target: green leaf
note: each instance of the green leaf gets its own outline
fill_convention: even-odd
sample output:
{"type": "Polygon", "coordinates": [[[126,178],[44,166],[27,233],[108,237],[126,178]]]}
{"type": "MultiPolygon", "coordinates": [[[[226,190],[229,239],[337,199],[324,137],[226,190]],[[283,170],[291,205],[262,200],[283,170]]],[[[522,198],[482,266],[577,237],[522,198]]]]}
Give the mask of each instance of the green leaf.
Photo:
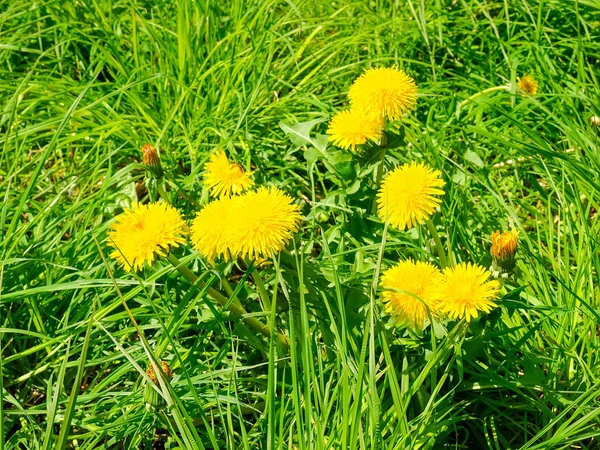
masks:
{"type": "Polygon", "coordinates": [[[335,169],[343,179],[347,180],[351,180],[356,178],[356,171],[352,162],[353,161],[345,161],[335,164],[335,169]]]}
{"type": "Polygon", "coordinates": [[[299,123],[290,126],[282,121],[279,124],[281,128],[290,138],[293,144],[299,147],[308,146],[313,146],[322,152],[326,150],[328,139],[327,135],[320,134],[313,138],[310,134],[311,129],[317,124],[325,121],[325,118],[321,118],[299,123]]]}
{"type": "Polygon", "coordinates": [[[405,127],[403,126],[399,129],[397,134],[389,131],[385,131],[387,141],[386,148],[389,149],[394,149],[399,148],[405,146],[405,127]]]}
{"type": "Polygon", "coordinates": [[[531,385],[533,386],[542,384],[545,380],[545,376],[543,371],[540,367],[538,362],[533,358],[526,356],[523,359],[524,374],[521,378],[521,382],[526,385],[531,385]]]}
{"type": "Polygon", "coordinates": [[[312,146],[310,146],[305,150],[304,155],[309,167],[310,168],[317,160],[323,156],[321,152],[319,150],[312,146]]]}
{"type": "Polygon", "coordinates": [[[351,195],[355,193],[360,189],[361,183],[360,179],[356,179],[346,190],[347,195],[351,195]]]}
{"type": "Polygon", "coordinates": [[[480,168],[484,168],[484,162],[476,152],[470,150],[466,152],[465,151],[464,157],[466,160],[470,162],[476,166],[480,168]]]}
{"type": "Polygon", "coordinates": [[[465,186],[466,184],[466,176],[464,171],[460,169],[457,169],[457,171],[452,177],[452,181],[457,184],[461,186],[465,186]]]}

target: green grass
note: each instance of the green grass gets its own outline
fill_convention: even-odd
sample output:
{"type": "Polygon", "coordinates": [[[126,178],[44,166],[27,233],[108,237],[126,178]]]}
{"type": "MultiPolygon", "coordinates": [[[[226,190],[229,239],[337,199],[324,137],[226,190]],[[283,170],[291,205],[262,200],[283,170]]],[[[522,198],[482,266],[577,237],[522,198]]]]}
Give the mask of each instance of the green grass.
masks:
{"type": "Polygon", "coordinates": [[[599,114],[600,4],[592,0],[438,1],[281,1],[1,0],[0,5],[0,197],[0,450],[62,448],[401,449],[595,449],[600,438],[599,271],[600,131],[588,119],[599,114]],[[489,267],[490,233],[513,226],[521,230],[517,277],[506,282],[499,308],[467,328],[447,324],[419,333],[391,326],[372,288],[379,272],[404,257],[432,258],[430,238],[425,226],[405,233],[387,229],[369,211],[374,192],[372,171],[359,179],[344,163],[332,170],[311,150],[293,144],[280,125],[320,119],[312,133],[324,133],[330,114],[347,106],[346,89],[365,67],[399,65],[415,78],[421,94],[416,112],[405,121],[406,145],[387,152],[386,167],[419,159],[444,172],[446,195],[434,221],[455,261],[472,261],[489,267]],[[262,321],[291,338],[290,352],[252,331],[186,282],[165,259],[133,277],[107,258],[106,232],[112,218],[133,201],[144,179],[140,148],[147,142],[160,149],[171,201],[190,220],[209,198],[202,184],[203,164],[214,149],[222,146],[235,161],[254,170],[257,184],[277,185],[299,201],[306,220],[287,252],[259,270],[275,308],[265,312],[260,307],[256,284],[244,265],[209,267],[188,244],[175,253],[209,284],[219,289],[228,280],[239,299],[262,321]],[[151,359],[167,359],[175,375],[171,383],[157,386],[165,406],[148,412],[144,402],[145,371],[151,359]],[[498,85],[511,84],[527,72],[540,81],[540,92],[532,97],[504,91],[476,94],[498,85]]]}

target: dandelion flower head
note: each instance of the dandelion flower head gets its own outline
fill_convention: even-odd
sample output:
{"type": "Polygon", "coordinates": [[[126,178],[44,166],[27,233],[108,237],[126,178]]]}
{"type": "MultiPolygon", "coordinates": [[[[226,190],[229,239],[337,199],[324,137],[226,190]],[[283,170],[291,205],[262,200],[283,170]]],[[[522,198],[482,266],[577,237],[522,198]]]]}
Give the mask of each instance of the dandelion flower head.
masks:
{"type": "Polygon", "coordinates": [[[394,67],[384,68],[369,68],[358,78],[353,83],[349,91],[349,97],[353,109],[364,111],[377,118],[386,117],[392,121],[400,119],[403,114],[414,108],[417,98],[417,88],[413,79],[402,70],[394,67]]]}
{"type": "Polygon", "coordinates": [[[151,265],[157,255],[165,256],[171,246],[176,247],[185,241],[183,236],[186,226],[179,212],[171,206],[165,203],[154,203],[145,205],[138,203],[120,215],[112,225],[108,233],[109,238],[108,245],[116,249],[109,255],[124,267],[126,271],[138,271],[146,264],[151,265]]]}
{"type": "Polygon", "coordinates": [[[501,260],[513,257],[517,249],[519,232],[518,230],[513,229],[513,230],[500,233],[499,231],[492,232],[492,244],[490,252],[495,259],[501,260]]]}
{"type": "Polygon", "coordinates": [[[236,195],[251,187],[254,183],[249,177],[250,173],[245,173],[243,169],[237,164],[230,163],[224,151],[220,150],[213,154],[205,165],[205,169],[204,184],[211,190],[211,194],[216,197],[236,195]]]}
{"type": "Polygon", "coordinates": [[[255,191],[247,193],[240,197],[231,205],[226,232],[227,238],[227,243],[232,254],[243,258],[256,259],[270,258],[273,254],[282,250],[298,228],[301,217],[299,205],[293,203],[293,199],[277,188],[262,187],[255,191]]]}
{"type": "Polygon", "coordinates": [[[433,169],[422,163],[413,162],[398,167],[387,174],[377,195],[379,217],[384,221],[388,221],[391,226],[401,230],[410,228],[430,217],[441,202],[439,197],[444,193],[441,188],[446,184],[441,178],[441,172],[433,169]]]}
{"type": "Polygon", "coordinates": [[[327,132],[330,136],[330,140],[337,146],[346,150],[356,151],[356,146],[367,143],[369,141],[377,141],[381,136],[381,126],[379,121],[356,109],[341,111],[334,115],[330,122],[327,132]]]}
{"type": "Polygon", "coordinates": [[[208,262],[212,264],[217,257],[223,257],[224,260],[229,260],[230,254],[227,247],[226,236],[226,230],[229,223],[229,213],[233,204],[239,197],[235,196],[233,197],[222,197],[209,203],[198,213],[191,226],[191,240],[192,244],[208,262]]]}
{"type": "Polygon", "coordinates": [[[382,300],[384,304],[384,310],[394,318],[398,324],[408,324],[420,329],[436,308],[436,289],[442,275],[438,268],[427,262],[415,261],[408,259],[399,263],[383,272],[381,282],[384,288],[382,295],[382,300]]]}
{"type": "Polygon", "coordinates": [[[537,94],[538,86],[538,82],[530,75],[526,75],[519,79],[517,84],[518,88],[528,94],[533,95],[537,94]]]}
{"type": "Polygon", "coordinates": [[[221,198],[210,203],[199,212],[192,225],[192,244],[211,264],[218,256],[226,260],[232,258],[245,257],[253,260],[268,258],[283,249],[293,234],[298,228],[301,216],[299,206],[293,203],[292,198],[276,188],[261,187],[257,190],[245,193],[239,196],[221,198]]]}
{"type": "Polygon", "coordinates": [[[444,269],[441,281],[438,285],[436,294],[439,300],[437,308],[440,312],[447,313],[450,317],[460,319],[465,318],[467,322],[476,317],[480,311],[488,313],[497,306],[494,302],[499,293],[499,284],[496,280],[488,281],[491,273],[482,267],[468,263],[461,263],[456,266],[444,269]]]}

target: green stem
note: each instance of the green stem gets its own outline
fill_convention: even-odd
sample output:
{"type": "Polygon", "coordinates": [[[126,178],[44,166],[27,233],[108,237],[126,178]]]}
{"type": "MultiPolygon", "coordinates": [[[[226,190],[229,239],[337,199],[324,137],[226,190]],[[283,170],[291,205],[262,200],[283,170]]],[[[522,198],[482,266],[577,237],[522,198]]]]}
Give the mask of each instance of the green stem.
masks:
{"type": "Polygon", "coordinates": [[[262,301],[263,311],[271,311],[271,304],[267,290],[261,276],[258,272],[254,266],[251,273],[256,285],[262,301]]]}
{"type": "Polygon", "coordinates": [[[511,86],[505,85],[495,86],[476,93],[464,100],[458,105],[456,113],[457,119],[460,115],[460,110],[468,103],[476,99],[481,96],[485,95],[489,93],[501,90],[509,90],[511,86]]]}
{"type": "Polygon", "coordinates": [[[504,279],[501,275],[498,279],[499,290],[502,291],[504,287],[505,281],[505,277],[504,279]]]}
{"type": "MultiPolygon", "coordinates": [[[[385,156],[386,150],[385,146],[387,142],[385,131],[382,135],[380,146],[381,146],[381,154],[377,169],[376,168],[375,185],[375,189],[378,190],[380,186],[383,176],[385,164],[385,156]]],[[[377,195],[373,199],[372,207],[371,210],[373,214],[377,214],[377,195]]]]}
{"type": "MultiPolygon", "coordinates": [[[[241,317],[247,325],[251,327],[255,331],[267,337],[271,337],[271,331],[269,327],[254,317],[247,317],[248,313],[242,305],[229,301],[229,299],[213,288],[209,287],[207,290],[208,295],[216,301],[223,307],[225,307],[235,316],[241,317]]],[[[186,266],[181,263],[178,258],[171,254],[168,254],[167,258],[171,263],[192,285],[196,286],[203,287],[203,283],[198,281],[198,277],[186,266]]],[[[286,336],[278,333],[279,340],[285,348],[289,348],[289,341],[286,336]]]]}
{"type": "Polygon", "coordinates": [[[378,166],[377,169],[375,181],[376,189],[379,189],[380,184],[383,177],[384,168],[385,164],[384,165],[385,150],[383,150],[382,155],[381,161],[380,161],[378,166]]]}
{"type": "Polygon", "coordinates": [[[431,219],[427,219],[426,223],[430,233],[431,234],[435,244],[440,261],[441,269],[447,267],[448,263],[446,254],[439,235],[434,224],[431,219]]]}
{"type": "Polygon", "coordinates": [[[157,183],[157,189],[158,193],[163,200],[164,201],[170,204],[171,204],[171,201],[170,201],[163,184],[162,180],[158,180],[157,183]]]}
{"type": "Polygon", "coordinates": [[[234,303],[239,306],[242,306],[241,302],[235,293],[226,277],[223,277],[221,280],[222,285],[227,295],[231,298],[232,298],[234,303]]]}

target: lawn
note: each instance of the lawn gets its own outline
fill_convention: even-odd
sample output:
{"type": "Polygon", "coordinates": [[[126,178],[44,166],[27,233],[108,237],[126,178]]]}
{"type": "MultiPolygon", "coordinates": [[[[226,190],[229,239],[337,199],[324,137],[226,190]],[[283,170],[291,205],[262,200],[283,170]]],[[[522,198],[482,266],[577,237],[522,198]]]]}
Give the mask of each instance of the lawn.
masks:
{"type": "MultiPolygon", "coordinates": [[[[401,0],[0,0],[0,394],[0,450],[25,449],[524,449],[600,449],[600,222],[600,3],[596,0],[431,1],[401,0]],[[374,127],[373,135],[336,140],[335,119],[357,110],[362,93],[355,80],[384,69],[402,75],[408,93],[416,85],[416,96],[391,115],[366,116],[368,101],[350,128],[374,127]],[[237,192],[221,196],[207,184],[221,152],[228,160],[224,167],[242,180],[237,192]],[[421,213],[411,219],[387,210],[423,183],[431,188],[415,207],[421,213]],[[455,305],[464,300],[475,308],[472,317],[455,305]],[[139,212],[142,222],[126,222],[139,212]],[[476,283],[468,270],[481,274],[476,283]]],[[[386,80],[366,87],[383,89],[386,80]]]]}

